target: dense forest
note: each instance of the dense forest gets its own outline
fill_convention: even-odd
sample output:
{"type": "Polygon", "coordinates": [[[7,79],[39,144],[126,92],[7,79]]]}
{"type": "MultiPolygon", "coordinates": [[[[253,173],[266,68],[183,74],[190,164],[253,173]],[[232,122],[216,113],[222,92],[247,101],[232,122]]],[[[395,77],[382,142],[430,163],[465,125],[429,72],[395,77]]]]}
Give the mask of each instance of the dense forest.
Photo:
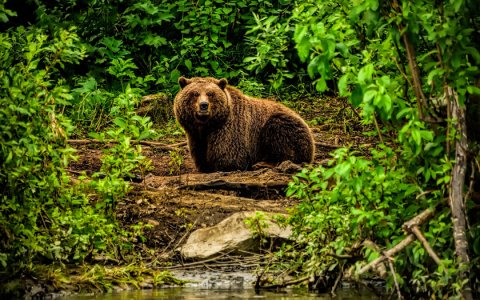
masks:
{"type": "MultiPolygon", "coordinates": [[[[361,284],[380,278],[386,295],[410,298],[480,298],[480,15],[476,0],[401,1],[355,0],[253,1],[203,0],[197,1],[131,0],[0,0],[0,291],[6,295],[20,297],[31,283],[42,282],[57,290],[67,287],[76,291],[111,290],[114,284],[127,283],[141,288],[140,279],[150,277],[154,286],[178,282],[165,268],[175,255],[159,258],[158,251],[171,246],[157,242],[151,228],[171,220],[149,221],[128,217],[129,203],[143,203],[136,196],[149,188],[142,181],[151,172],[183,176],[188,166],[183,132],[173,115],[172,105],[180,76],[225,78],[245,94],[279,101],[301,114],[314,130],[330,130],[337,142],[331,147],[317,137],[317,147],[324,145],[326,159],[318,160],[292,175],[281,193],[296,204],[288,208],[289,216],[283,221],[291,227],[296,242],[269,249],[270,272],[286,272],[313,289],[330,291],[341,279],[361,284]],[[78,168],[79,156],[99,150],[98,167],[87,173],[78,168]],[[145,152],[146,146],[167,149],[164,164],[145,152]],[[334,111],[330,119],[323,114],[334,111]]],[[[187,210],[174,211],[186,232],[199,224],[186,220],[187,210]]],[[[258,215],[256,231],[261,236],[261,219],[258,215]]]]}

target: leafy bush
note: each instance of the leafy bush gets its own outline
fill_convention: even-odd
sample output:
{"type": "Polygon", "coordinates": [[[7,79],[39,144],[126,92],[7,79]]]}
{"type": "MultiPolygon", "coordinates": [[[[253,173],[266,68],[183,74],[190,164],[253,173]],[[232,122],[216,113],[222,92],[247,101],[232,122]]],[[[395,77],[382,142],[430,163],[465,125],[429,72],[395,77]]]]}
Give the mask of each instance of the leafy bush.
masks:
{"type": "MultiPolygon", "coordinates": [[[[306,249],[299,260],[304,270],[316,275],[334,269],[338,272],[350,266],[326,253],[356,255],[360,248],[370,262],[378,256],[381,249],[390,248],[404,238],[401,225],[422,210],[431,207],[440,207],[434,219],[421,228],[433,249],[441,249],[442,266],[429,266],[430,258],[419,242],[395,257],[396,278],[403,290],[411,294],[441,297],[458,296],[467,282],[463,277],[465,266],[454,260],[455,253],[449,211],[444,200],[452,179],[453,145],[457,138],[454,125],[460,120],[453,119],[450,111],[453,101],[444,94],[451,88],[462,105],[469,96],[479,92],[475,85],[480,61],[477,28],[480,16],[472,11],[473,1],[407,2],[351,1],[306,1],[298,4],[292,16],[296,21],[294,38],[299,57],[308,64],[308,74],[315,79],[317,91],[326,91],[333,81],[340,96],[347,97],[352,105],[360,108],[364,124],[374,124],[381,144],[370,152],[371,157],[366,158],[344,149],[337,150],[328,168],[321,167],[298,174],[287,193],[303,200],[290,220],[306,249]],[[379,250],[358,246],[365,240],[374,241],[379,250]]],[[[471,221],[469,236],[472,241],[478,241],[478,221],[471,221]]],[[[473,283],[478,287],[478,275],[472,272],[473,283]]],[[[389,273],[389,285],[393,288],[393,274],[389,273]]],[[[471,249],[473,254],[477,246],[474,242],[471,249]]],[[[478,255],[474,255],[473,261],[478,261],[478,255]]]]}
{"type": "Polygon", "coordinates": [[[128,233],[120,229],[115,221],[111,210],[118,199],[127,192],[128,186],[122,179],[142,163],[147,167],[139,153],[140,149],[133,150],[126,135],[141,139],[149,136],[151,124],[148,120],[132,115],[132,98],[137,96],[127,86],[126,93],[118,95],[115,99],[120,117],[115,120],[120,129],[110,131],[110,136],[120,140],[119,146],[112,149],[113,156],[105,156],[102,169],[106,178],[90,182],[98,190],[100,196],[93,207],[85,192],[91,188],[83,184],[73,184],[67,171],[69,161],[75,158],[75,151],[65,141],[74,128],[69,120],[59,112],[74,98],[60,76],[64,69],[78,63],[85,55],[85,50],[73,30],[59,29],[51,38],[41,29],[19,27],[1,34],[2,47],[1,68],[0,115],[3,121],[0,125],[1,168],[0,173],[1,198],[0,203],[0,239],[0,271],[3,280],[17,276],[19,272],[29,271],[34,261],[81,262],[98,254],[114,255],[114,253],[132,248],[128,233]]]}

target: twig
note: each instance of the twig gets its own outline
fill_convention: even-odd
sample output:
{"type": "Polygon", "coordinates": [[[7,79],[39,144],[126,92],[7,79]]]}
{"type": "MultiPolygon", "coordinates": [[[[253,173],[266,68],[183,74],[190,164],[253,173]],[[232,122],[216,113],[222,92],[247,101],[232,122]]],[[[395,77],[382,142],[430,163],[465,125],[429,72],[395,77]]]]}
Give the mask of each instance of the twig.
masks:
{"type": "MultiPolygon", "coordinates": [[[[398,27],[402,39],[407,53],[407,58],[409,67],[411,72],[411,76],[413,80],[413,88],[415,93],[417,105],[418,110],[420,119],[424,119],[423,109],[427,108],[426,98],[422,90],[422,86],[420,74],[416,60],[415,50],[406,30],[403,24],[399,24],[398,27]]],[[[393,0],[392,6],[397,12],[401,14],[401,4],[399,4],[397,0],[393,0]]]]}
{"type": "Polygon", "coordinates": [[[333,253],[326,253],[327,256],[329,256],[339,259],[350,259],[354,257],[351,255],[345,254],[341,255],[333,253]]]}
{"type": "Polygon", "coordinates": [[[428,191],[423,191],[423,192],[417,195],[415,199],[417,200],[426,195],[434,191],[432,190],[426,190],[428,191]]]}
{"type": "Polygon", "coordinates": [[[418,227],[419,226],[413,226],[415,227],[411,228],[411,231],[417,238],[422,244],[430,256],[437,264],[438,265],[442,265],[442,261],[441,260],[436,253],[432,248],[418,227]]]}
{"type": "Polygon", "coordinates": [[[393,277],[395,286],[397,291],[397,295],[399,300],[403,299],[402,295],[401,294],[399,285],[396,277],[396,273],[393,265],[392,260],[390,257],[387,257],[387,259],[390,269],[391,272],[393,277]]]}
{"type": "MultiPolygon", "coordinates": [[[[411,42],[408,36],[407,32],[403,32],[402,37],[407,53],[408,62],[413,80],[413,86],[415,94],[416,95],[419,114],[420,119],[424,119],[423,109],[427,107],[426,98],[422,90],[422,87],[419,70],[417,64],[415,55],[415,51],[411,42]]],[[[399,30],[402,31],[404,30],[403,25],[399,25],[399,30]]]]}
{"type": "MultiPolygon", "coordinates": [[[[400,65],[397,60],[396,57],[392,57],[396,65],[402,76],[403,76],[407,83],[413,86],[413,85],[407,75],[406,76],[406,71],[403,65],[400,65]]],[[[398,44],[397,46],[397,50],[399,50],[398,48],[398,44]]],[[[397,52],[400,54],[400,51],[397,52]]]]}
{"type": "Polygon", "coordinates": [[[418,219],[416,221],[414,217],[414,219],[404,223],[402,227],[403,230],[409,233],[410,233],[414,234],[416,238],[420,241],[430,256],[438,265],[442,265],[441,259],[440,259],[436,253],[432,248],[420,230],[418,226],[419,226],[418,219]]]}
{"type": "Polygon", "coordinates": [[[384,142],[381,131],[378,124],[375,113],[373,116],[374,124],[378,133],[378,134],[381,144],[384,144],[384,142]]]}
{"type": "Polygon", "coordinates": [[[81,176],[79,175],[83,175],[82,172],[77,171],[69,169],[67,169],[68,172],[73,174],[81,176]]]}

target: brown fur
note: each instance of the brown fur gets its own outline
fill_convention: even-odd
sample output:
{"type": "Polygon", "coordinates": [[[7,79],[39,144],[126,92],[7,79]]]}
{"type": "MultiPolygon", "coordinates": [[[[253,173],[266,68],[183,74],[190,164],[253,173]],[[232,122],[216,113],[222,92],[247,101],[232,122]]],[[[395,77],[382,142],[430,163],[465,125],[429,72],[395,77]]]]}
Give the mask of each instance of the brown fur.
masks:
{"type": "Polygon", "coordinates": [[[277,163],[287,160],[297,163],[312,162],[314,153],[314,141],[309,128],[299,115],[281,104],[271,101],[253,98],[245,95],[239,90],[227,85],[226,79],[202,78],[196,78],[186,79],[182,77],[178,80],[181,88],[174,101],[174,110],[176,118],[187,134],[189,149],[196,166],[200,172],[243,170],[251,168],[254,163],[261,162],[277,163]]]}

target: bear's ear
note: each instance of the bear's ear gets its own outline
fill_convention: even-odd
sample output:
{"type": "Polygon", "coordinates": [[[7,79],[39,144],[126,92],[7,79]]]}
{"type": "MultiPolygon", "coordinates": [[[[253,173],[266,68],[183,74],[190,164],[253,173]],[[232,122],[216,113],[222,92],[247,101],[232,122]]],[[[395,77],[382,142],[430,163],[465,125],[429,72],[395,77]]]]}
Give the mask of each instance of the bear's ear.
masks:
{"type": "Polygon", "coordinates": [[[225,89],[228,83],[226,79],[224,78],[223,78],[219,80],[218,84],[219,86],[222,90],[225,89]]]}
{"type": "Polygon", "coordinates": [[[178,82],[180,86],[182,89],[187,85],[190,83],[189,80],[182,76],[180,78],[179,76],[178,82]]]}

